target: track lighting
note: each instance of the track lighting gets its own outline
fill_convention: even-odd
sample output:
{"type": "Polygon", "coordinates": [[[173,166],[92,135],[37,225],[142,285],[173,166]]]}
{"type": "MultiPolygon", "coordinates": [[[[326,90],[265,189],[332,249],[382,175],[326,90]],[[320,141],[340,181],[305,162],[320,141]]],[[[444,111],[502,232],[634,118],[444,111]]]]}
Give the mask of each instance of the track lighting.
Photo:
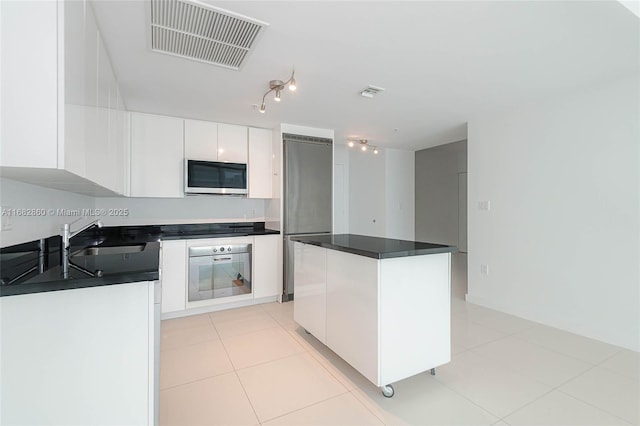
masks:
{"type": "Polygon", "coordinates": [[[290,91],[294,91],[297,89],[295,77],[295,69],[288,80],[283,82],[282,80],[271,80],[269,83],[269,89],[263,96],[261,105],[260,109],[260,113],[265,113],[266,109],[266,105],[265,101],[267,95],[273,91],[275,91],[274,101],[279,102],[281,101],[281,92],[288,84],[290,91]]]}
{"type": "Polygon", "coordinates": [[[355,141],[351,140],[348,140],[347,144],[349,148],[353,148],[356,144],[357,141],[361,151],[364,152],[368,151],[368,149],[372,147],[373,153],[377,155],[379,153],[379,149],[375,146],[370,145],[366,139],[363,139],[355,141]]]}

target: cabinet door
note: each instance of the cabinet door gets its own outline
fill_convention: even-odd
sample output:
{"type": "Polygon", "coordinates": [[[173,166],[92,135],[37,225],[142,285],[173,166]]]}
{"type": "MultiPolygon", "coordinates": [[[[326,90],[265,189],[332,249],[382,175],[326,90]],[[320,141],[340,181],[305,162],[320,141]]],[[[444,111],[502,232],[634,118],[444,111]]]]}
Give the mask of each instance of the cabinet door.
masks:
{"type": "Polygon", "coordinates": [[[98,31],[97,70],[97,97],[95,129],[96,132],[87,151],[87,164],[86,177],[90,180],[104,187],[109,187],[109,175],[111,171],[111,159],[109,153],[109,116],[110,84],[113,77],[107,53],[100,33],[98,31]]]}
{"type": "Polygon", "coordinates": [[[186,241],[182,240],[180,241],[163,241],[161,248],[161,274],[162,294],[161,313],[185,310],[186,304],[187,271],[186,273],[187,258],[186,241]]]}
{"type": "Polygon", "coordinates": [[[272,197],[272,131],[264,129],[249,128],[248,155],[249,198],[261,198],[266,199],[272,197]]]}
{"type": "Polygon", "coordinates": [[[294,310],[294,320],[319,340],[326,345],[326,321],[327,317],[326,306],[326,269],[327,249],[307,244],[294,242],[294,273],[295,287],[294,310]]]}
{"type": "Polygon", "coordinates": [[[185,120],[184,136],[185,154],[185,159],[195,160],[214,161],[218,161],[218,123],[195,120],[185,120]]]}
{"type": "Polygon", "coordinates": [[[282,265],[279,261],[281,235],[276,235],[254,236],[253,257],[253,288],[254,298],[271,297],[280,295],[282,292],[282,283],[278,278],[282,265]]]}
{"type": "Polygon", "coordinates": [[[183,169],[184,165],[183,142],[183,119],[139,113],[131,113],[131,197],[183,197],[183,169]]]}
{"type": "Polygon", "coordinates": [[[64,137],[64,168],[68,171],[82,177],[86,176],[86,160],[85,147],[86,135],[85,122],[86,108],[84,91],[86,87],[85,82],[85,40],[84,33],[86,29],[85,20],[85,5],[81,2],[65,2],[64,9],[64,137]]]}
{"type": "Polygon", "coordinates": [[[2,389],[2,424],[61,425],[119,424],[124,425],[153,425],[153,391],[149,392],[154,358],[149,346],[153,341],[153,282],[138,282],[125,284],[21,295],[0,298],[3,325],[2,334],[2,373],[0,385],[2,389]],[[33,401],[38,401],[36,410],[33,401]]]}
{"type": "MultiPolygon", "coordinates": [[[[378,338],[378,326],[379,322],[378,309],[378,260],[366,257],[333,250],[327,250],[326,263],[326,344],[337,354],[375,384],[379,382],[378,368],[379,353],[378,338]]],[[[296,301],[298,297],[298,288],[296,283],[296,301]]]]}
{"type": "Polygon", "coordinates": [[[248,159],[248,152],[247,145],[248,131],[247,127],[227,124],[218,123],[218,161],[241,163],[247,163],[248,159]]]}
{"type": "Polygon", "coordinates": [[[0,1],[0,27],[2,43],[1,59],[2,65],[2,106],[0,146],[0,160],[2,166],[21,167],[56,168],[58,157],[58,112],[57,108],[58,90],[57,2],[45,1],[0,1]]]}

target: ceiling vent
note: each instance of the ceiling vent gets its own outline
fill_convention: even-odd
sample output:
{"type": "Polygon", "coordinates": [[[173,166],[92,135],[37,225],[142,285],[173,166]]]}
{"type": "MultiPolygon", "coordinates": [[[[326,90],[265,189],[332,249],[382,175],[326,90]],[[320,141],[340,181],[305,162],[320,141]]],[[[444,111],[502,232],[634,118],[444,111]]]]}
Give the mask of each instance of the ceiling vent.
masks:
{"type": "Polygon", "coordinates": [[[240,69],[259,36],[269,24],[192,0],[151,0],[152,50],[237,70],[240,69]]]}
{"type": "Polygon", "coordinates": [[[380,87],[369,85],[364,89],[360,92],[361,96],[369,98],[372,98],[377,94],[385,90],[385,89],[380,87]]]}

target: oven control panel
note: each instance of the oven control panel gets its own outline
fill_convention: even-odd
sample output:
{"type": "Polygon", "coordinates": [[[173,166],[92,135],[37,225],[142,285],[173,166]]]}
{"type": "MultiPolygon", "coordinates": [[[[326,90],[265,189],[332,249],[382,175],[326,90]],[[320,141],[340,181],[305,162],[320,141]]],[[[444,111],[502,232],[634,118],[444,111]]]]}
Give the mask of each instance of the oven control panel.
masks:
{"type": "Polygon", "coordinates": [[[226,247],[222,246],[218,248],[216,247],[215,247],[212,249],[213,253],[218,253],[218,252],[222,253],[227,252],[227,253],[232,252],[232,246],[228,246],[226,247]]]}
{"type": "Polygon", "coordinates": [[[225,254],[232,253],[230,254],[241,253],[250,253],[251,249],[251,244],[239,244],[235,245],[212,246],[202,247],[189,247],[189,257],[200,256],[207,256],[225,254]]]}

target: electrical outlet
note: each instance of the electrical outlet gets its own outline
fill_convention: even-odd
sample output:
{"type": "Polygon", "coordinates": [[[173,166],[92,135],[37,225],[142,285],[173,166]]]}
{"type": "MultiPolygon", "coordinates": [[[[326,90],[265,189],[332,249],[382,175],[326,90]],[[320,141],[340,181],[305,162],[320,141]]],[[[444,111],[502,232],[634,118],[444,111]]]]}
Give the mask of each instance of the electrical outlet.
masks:
{"type": "Polygon", "coordinates": [[[480,268],[481,275],[488,275],[489,273],[489,265],[487,264],[482,264],[481,263],[480,268]]]}
{"type": "Polygon", "coordinates": [[[479,201],[478,204],[478,209],[480,210],[484,210],[489,211],[490,209],[490,201],[486,200],[488,201],[479,201]]]}

